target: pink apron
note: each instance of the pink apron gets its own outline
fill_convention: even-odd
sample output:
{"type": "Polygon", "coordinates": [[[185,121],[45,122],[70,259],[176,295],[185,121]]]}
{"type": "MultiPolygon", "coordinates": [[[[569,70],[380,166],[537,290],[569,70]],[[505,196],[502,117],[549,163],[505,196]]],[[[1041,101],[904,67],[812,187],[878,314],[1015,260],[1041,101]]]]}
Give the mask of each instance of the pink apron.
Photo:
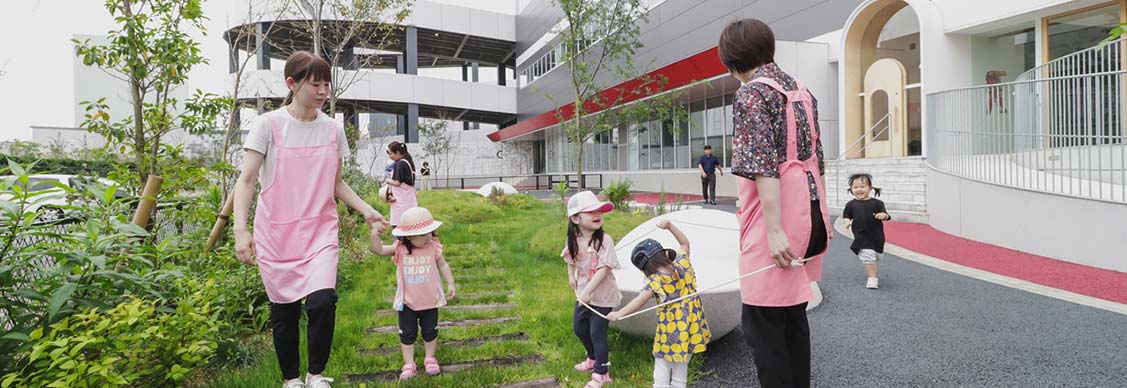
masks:
{"type": "Polygon", "coordinates": [[[318,290],[335,288],[339,256],[338,245],[338,215],[334,196],[339,157],[337,132],[332,129],[329,143],[324,145],[287,147],[283,143],[277,123],[270,123],[277,159],[271,184],[262,190],[257,203],[253,231],[259,269],[269,300],[275,303],[289,303],[297,301],[318,290]]]}
{"type": "MultiPolygon", "coordinates": [[[[390,223],[393,225],[399,225],[401,215],[407,210],[418,206],[416,189],[413,186],[405,184],[401,184],[398,186],[391,186],[391,191],[396,201],[390,205],[391,218],[390,223]]],[[[404,159],[401,159],[406,163],[411,164],[404,159]]]]}
{"type": "MultiPolygon", "coordinates": [[[[798,82],[796,91],[785,91],[776,81],[766,78],[759,78],[752,81],[767,85],[783,94],[786,99],[787,141],[786,148],[787,160],[779,165],[781,214],[782,227],[789,240],[791,251],[799,255],[806,253],[811,237],[811,203],[807,172],[813,175],[816,183],[819,202],[827,230],[827,236],[832,236],[825,197],[824,180],[818,170],[818,161],[816,152],[806,161],[797,160],[797,121],[793,103],[803,103],[811,133],[812,150],[816,148],[819,139],[813,117],[812,96],[802,84],[798,82]]],[[[822,253],[803,265],[773,269],[741,280],[741,298],[743,304],[770,307],[794,306],[809,301],[813,295],[809,282],[822,280],[822,253]]],[[[767,228],[764,211],[755,182],[750,179],[738,179],[737,188],[739,197],[743,205],[737,213],[741,231],[739,268],[741,273],[748,273],[765,266],[774,264],[767,241],[767,228]]]]}

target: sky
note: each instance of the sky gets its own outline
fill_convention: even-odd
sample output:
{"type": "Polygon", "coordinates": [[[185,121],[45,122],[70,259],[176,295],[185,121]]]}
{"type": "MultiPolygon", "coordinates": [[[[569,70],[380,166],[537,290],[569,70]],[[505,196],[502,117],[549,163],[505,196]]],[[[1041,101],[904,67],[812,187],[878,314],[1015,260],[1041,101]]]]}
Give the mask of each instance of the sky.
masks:
{"type": "MultiPolygon", "coordinates": [[[[102,0],[4,0],[2,8],[5,21],[0,24],[0,66],[5,73],[0,80],[0,135],[0,141],[16,139],[31,140],[31,126],[74,127],[77,104],[74,97],[74,67],[76,63],[71,40],[74,35],[104,35],[115,26],[102,0]]],[[[191,72],[188,90],[200,89],[209,92],[221,93],[228,79],[227,43],[221,39],[221,33],[230,27],[241,24],[249,0],[204,0],[204,13],[208,18],[206,35],[195,34],[195,38],[201,43],[201,53],[212,61],[209,65],[199,66],[191,72]]],[[[509,14],[515,13],[517,0],[428,0],[433,2],[458,5],[509,14]]]]}

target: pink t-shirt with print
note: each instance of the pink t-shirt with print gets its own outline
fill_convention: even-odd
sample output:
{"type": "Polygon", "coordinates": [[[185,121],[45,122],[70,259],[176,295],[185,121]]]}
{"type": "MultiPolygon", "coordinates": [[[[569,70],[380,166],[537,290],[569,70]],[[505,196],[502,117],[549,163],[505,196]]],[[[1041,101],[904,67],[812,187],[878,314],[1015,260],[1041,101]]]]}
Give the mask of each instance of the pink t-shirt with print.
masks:
{"type": "Polygon", "coordinates": [[[422,247],[417,247],[409,254],[406,246],[399,241],[394,241],[395,253],[392,260],[397,266],[397,274],[398,284],[394,304],[394,310],[402,311],[404,305],[415,311],[425,310],[444,306],[447,303],[441,282],[440,266],[446,263],[442,254],[442,246],[436,239],[432,242],[422,247]]]}
{"type": "MultiPolygon", "coordinates": [[[[621,268],[616,254],[613,240],[608,234],[604,234],[601,249],[597,250],[582,239],[578,241],[581,252],[573,259],[566,244],[561,254],[566,263],[576,266],[577,287],[575,291],[577,299],[599,268],[607,267],[611,270],[621,268]]],[[[592,292],[590,305],[600,307],[617,307],[621,301],[622,295],[619,289],[613,272],[609,272],[600,284],[592,292]]]]}

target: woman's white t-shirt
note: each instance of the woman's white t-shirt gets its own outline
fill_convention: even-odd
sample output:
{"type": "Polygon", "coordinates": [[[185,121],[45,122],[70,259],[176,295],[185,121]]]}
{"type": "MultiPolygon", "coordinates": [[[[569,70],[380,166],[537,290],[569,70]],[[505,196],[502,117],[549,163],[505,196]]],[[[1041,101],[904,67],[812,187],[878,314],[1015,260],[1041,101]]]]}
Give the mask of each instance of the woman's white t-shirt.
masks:
{"type": "Polygon", "coordinates": [[[327,144],[330,140],[332,131],[337,131],[338,151],[342,159],[350,153],[343,127],[337,122],[324,113],[319,111],[316,119],[310,122],[302,122],[293,117],[285,107],[257,116],[248,124],[249,132],[243,149],[256,151],[266,156],[259,172],[259,181],[263,189],[268,187],[272,181],[277,161],[277,152],[271,152],[275,147],[271,125],[277,125],[282,138],[282,143],[286,146],[311,146],[327,144]]]}

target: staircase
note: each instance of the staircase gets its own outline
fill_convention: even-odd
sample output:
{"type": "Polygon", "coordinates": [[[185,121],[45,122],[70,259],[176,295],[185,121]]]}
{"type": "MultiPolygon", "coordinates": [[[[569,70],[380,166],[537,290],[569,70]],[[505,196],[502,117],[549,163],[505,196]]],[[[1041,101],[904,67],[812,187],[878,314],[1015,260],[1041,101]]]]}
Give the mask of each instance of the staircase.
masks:
{"type": "Polygon", "coordinates": [[[884,202],[889,213],[894,221],[914,223],[928,223],[928,217],[926,203],[926,165],[923,157],[907,157],[899,158],[857,159],[827,160],[825,174],[826,194],[831,217],[837,217],[841,215],[845,203],[854,198],[848,192],[848,177],[855,173],[867,173],[873,176],[874,186],[881,188],[882,192],[878,198],[884,202]]]}

